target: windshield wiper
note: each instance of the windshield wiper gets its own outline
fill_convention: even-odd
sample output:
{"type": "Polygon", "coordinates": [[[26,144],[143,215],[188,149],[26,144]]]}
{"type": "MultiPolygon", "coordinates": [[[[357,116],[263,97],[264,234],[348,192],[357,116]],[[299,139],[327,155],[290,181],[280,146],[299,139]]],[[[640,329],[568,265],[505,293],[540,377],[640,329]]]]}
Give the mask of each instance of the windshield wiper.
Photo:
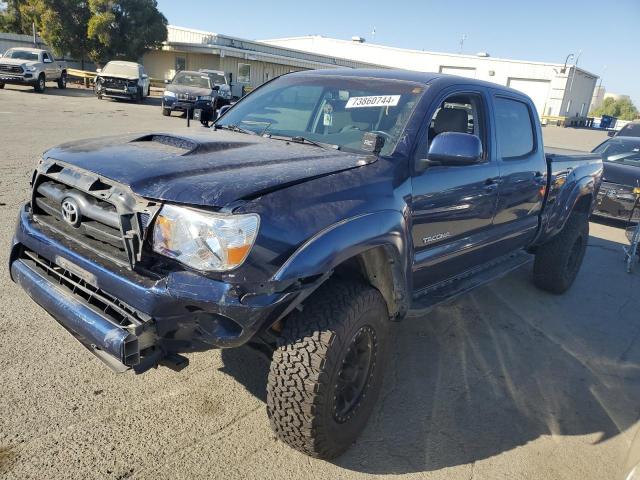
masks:
{"type": "Polygon", "coordinates": [[[303,136],[296,136],[274,135],[268,134],[267,137],[280,140],[285,140],[303,144],[305,143],[329,150],[340,150],[340,145],[319,142],[310,139],[303,136]]]}
{"type": "Polygon", "coordinates": [[[258,135],[255,131],[247,129],[240,127],[237,125],[233,124],[225,125],[221,125],[215,124],[214,127],[215,130],[220,129],[224,129],[240,133],[243,133],[253,135],[258,135]]]}

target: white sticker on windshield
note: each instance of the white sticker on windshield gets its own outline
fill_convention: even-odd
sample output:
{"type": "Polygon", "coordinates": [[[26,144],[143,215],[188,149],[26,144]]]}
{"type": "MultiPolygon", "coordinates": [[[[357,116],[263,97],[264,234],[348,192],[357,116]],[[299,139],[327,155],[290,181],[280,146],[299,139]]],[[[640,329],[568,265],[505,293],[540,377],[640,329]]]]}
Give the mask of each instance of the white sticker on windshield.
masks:
{"type": "Polygon", "coordinates": [[[399,102],[401,95],[387,95],[383,96],[373,96],[353,97],[349,98],[345,108],[356,108],[375,107],[396,106],[399,102]]]}

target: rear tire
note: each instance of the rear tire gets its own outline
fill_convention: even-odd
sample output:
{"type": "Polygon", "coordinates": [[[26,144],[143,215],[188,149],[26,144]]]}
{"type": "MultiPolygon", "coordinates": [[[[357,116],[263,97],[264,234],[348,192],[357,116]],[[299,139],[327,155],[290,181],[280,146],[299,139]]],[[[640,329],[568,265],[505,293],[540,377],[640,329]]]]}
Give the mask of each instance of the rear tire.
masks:
{"type": "Polygon", "coordinates": [[[305,306],[304,312],[296,311],[287,320],[272,359],[267,387],[267,411],[273,430],[279,438],[293,448],[311,456],[326,459],[334,458],[346,451],[363,430],[374,407],[382,382],[389,341],[389,322],[387,309],[384,299],[376,289],[359,283],[340,281],[331,281],[321,287],[305,306]]]}
{"type": "Polygon", "coordinates": [[[568,290],[576,278],[583,260],[587,245],[589,233],[588,215],[573,212],[567,221],[562,231],[547,243],[537,248],[534,263],[534,284],[541,289],[558,295],[568,290]]]}
{"type": "Polygon", "coordinates": [[[4,83],[0,83],[0,90],[3,89],[4,89],[5,85],[4,83]]]}
{"type": "Polygon", "coordinates": [[[34,91],[38,93],[44,93],[46,89],[46,78],[44,74],[43,73],[39,75],[37,82],[34,86],[34,91]]]}
{"type": "Polygon", "coordinates": [[[67,86],[67,73],[63,71],[60,77],[57,82],[57,85],[59,89],[65,89],[67,86]]]}

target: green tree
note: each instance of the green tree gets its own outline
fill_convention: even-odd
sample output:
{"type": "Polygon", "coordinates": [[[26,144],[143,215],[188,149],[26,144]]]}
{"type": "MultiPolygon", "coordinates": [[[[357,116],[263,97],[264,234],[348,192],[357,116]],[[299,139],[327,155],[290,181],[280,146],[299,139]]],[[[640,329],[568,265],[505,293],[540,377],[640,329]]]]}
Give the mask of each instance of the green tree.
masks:
{"type": "Polygon", "coordinates": [[[20,9],[20,6],[25,3],[24,0],[7,0],[2,3],[2,7],[0,10],[0,31],[4,32],[22,34],[26,34],[31,33],[31,27],[30,23],[23,21],[20,9]]]}
{"type": "Polygon", "coordinates": [[[85,0],[26,0],[20,8],[22,17],[30,19],[35,22],[40,35],[44,40],[54,51],[58,55],[64,55],[69,54],[72,58],[80,60],[84,69],[84,61],[87,57],[92,45],[92,40],[87,37],[87,26],[90,19],[90,12],[85,0]]]}
{"type": "Polygon", "coordinates": [[[95,62],[100,63],[115,58],[121,58],[135,61],[139,59],[145,51],[154,48],[158,48],[167,37],[167,20],[158,9],[156,0],[89,0],[88,5],[91,15],[88,25],[88,37],[95,42],[89,55],[95,62]]]}
{"type": "Polygon", "coordinates": [[[590,112],[590,116],[596,116],[609,115],[624,120],[632,120],[636,118],[638,114],[638,110],[629,99],[624,99],[616,100],[610,97],[605,99],[600,107],[590,112]]]}

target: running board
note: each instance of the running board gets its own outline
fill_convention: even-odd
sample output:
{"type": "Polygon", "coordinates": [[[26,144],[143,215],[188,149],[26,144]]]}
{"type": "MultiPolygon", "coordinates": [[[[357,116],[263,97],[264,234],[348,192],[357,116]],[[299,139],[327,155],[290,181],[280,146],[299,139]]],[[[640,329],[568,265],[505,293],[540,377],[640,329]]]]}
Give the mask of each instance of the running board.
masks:
{"type": "Polygon", "coordinates": [[[412,305],[407,317],[419,317],[424,315],[436,306],[449,300],[506,275],[516,269],[531,262],[534,257],[524,251],[501,257],[486,264],[481,265],[464,273],[460,276],[421,291],[413,298],[412,305]]]}

